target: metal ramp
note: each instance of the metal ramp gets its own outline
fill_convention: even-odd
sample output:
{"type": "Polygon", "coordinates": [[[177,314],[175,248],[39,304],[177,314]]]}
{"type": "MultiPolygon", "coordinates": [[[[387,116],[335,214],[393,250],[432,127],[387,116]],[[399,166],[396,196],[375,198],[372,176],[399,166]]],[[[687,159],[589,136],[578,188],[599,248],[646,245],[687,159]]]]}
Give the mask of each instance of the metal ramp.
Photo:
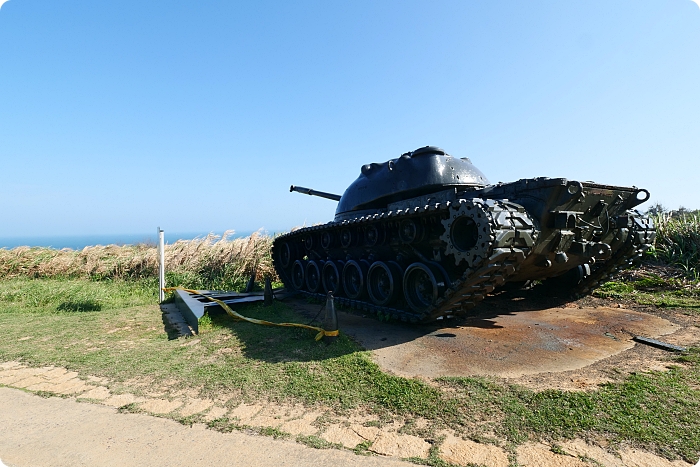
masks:
{"type": "Polygon", "coordinates": [[[215,309],[221,309],[221,305],[209,299],[215,299],[223,302],[232,307],[237,304],[259,302],[266,302],[266,296],[269,301],[273,299],[281,300],[296,294],[289,292],[283,288],[273,289],[269,288],[267,292],[255,292],[243,293],[224,291],[197,290],[195,294],[179,289],[174,290],[175,304],[182,315],[194,332],[198,333],[198,322],[208,310],[215,309]]]}

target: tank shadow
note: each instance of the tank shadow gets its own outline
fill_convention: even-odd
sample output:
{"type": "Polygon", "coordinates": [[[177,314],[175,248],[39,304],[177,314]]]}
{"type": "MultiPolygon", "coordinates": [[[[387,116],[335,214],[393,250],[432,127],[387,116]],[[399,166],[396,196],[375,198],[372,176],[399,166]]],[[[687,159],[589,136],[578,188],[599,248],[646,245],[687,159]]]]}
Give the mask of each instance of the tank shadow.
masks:
{"type": "MultiPolygon", "coordinates": [[[[241,352],[248,358],[272,363],[318,361],[340,357],[357,351],[357,344],[347,337],[342,335],[331,344],[315,340],[318,331],[296,327],[281,327],[261,325],[234,319],[219,307],[210,307],[206,314],[212,322],[204,327],[200,319],[200,332],[207,332],[207,326],[230,329],[231,333],[240,343],[241,352]]],[[[323,317],[323,305],[299,300],[287,299],[283,301],[275,301],[271,307],[265,307],[260,303],[242,304],[235,307],[235,311],[246,317],[278,323],[294,323],[321,327],[320,321],[323,317]],[[293,307],[290,311],[290,303],[300,302],[308,307],[305,313],[297,313],[293,307]]]]}
{"type": "MultiPolygon", "coordinates": [[[[556,297],[549,293],[535,289],[497,292],[473,309],[469,316],[444,319],[424,324],[411,324],[379,321],[376,316],[336,306],[338,321],[341,337],[330,345],[315,341],[315,331],[298,328],[284,328],[264,326],[234,320],[218,307],[208,311],[212,326],[229,328],[241,343],[242,352],[248,357],[274,363],[281,362],[322,360],[356,352],[358,343],[364,349],[372,351],[390,348],[408,343],[421,343],[427,338],[436,345],[459,342],[470,329],[497,331],[504,327],[497,322],[499,317],[514,315],[565,305],[570,299],[556,297]]],[[[258,304],[241,305],[235,309],[245,316],[277,322],[288,321],[321,327],[324,314],[324,303],[298,298],[288,298],[268,308],[258,304]]]]}
{"type": "MultiPolygon", "coordinates": [[[[390,322],[379,321],[374,315],[336,306],[340,331],[349,336],[367,350],[375,350],[402,344],[428,336],[438,339],[449,340],[458,336],[450,330],[472,328],[497,330],[504,328],[496,322],[498,317],[533,311],[562,307],[571,302],[571,298],[562,292],[559,297],[549,289],[535,287],[529,290],[497,291],[472,310],[468,316],[449,318],[423,324],[408,324],[394,321],[390,322]]],[[[305,319],[312,319],[322,313],[323,303],[310,303],[302,299],[289,298],[283,302],[305,319]]]]}
{"type": "MultiPolygon", "coordinates": [[[[338,321],[341,332],[371,352],[372,358],[383,370],[405,377],[482,376],[486,375],[510,378],[580,369],[636,346],[631,336],[642,335],[656,337],[674,332],[680,327],[654,314],[621,307],[607,300],[587,297],[574,301],[565,296],[558,297],[551,290],[534,289],[529,290],[497,292],[485,300],[466,317],[446,319],[422,325],[381,322],[373,316],[338,310],[338,321]]],[[[305,302],[288,302],[301,316],[312,311],[305,302]]]]}

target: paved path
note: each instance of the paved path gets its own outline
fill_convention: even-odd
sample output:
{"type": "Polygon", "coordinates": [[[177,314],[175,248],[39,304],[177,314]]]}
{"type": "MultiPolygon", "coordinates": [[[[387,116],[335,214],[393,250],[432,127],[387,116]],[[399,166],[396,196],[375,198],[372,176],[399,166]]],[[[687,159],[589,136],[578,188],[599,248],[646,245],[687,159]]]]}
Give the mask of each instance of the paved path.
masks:
{"type": "Polygon", "coordinates": [[[224,434],[196,425],[191,428],[170,420],[139,414],[118,414],[115,408],[55,398],[43,398],[15,389],[0,387],[0,460],[9,467],[88,467],[128,466],[132,467],[227,466],[303,466],[385,467],[414,465],[393,459],[359,456],[350,452],[334,449],[324,450],[314,449],[295,443],[235,432],[224,434]]]}

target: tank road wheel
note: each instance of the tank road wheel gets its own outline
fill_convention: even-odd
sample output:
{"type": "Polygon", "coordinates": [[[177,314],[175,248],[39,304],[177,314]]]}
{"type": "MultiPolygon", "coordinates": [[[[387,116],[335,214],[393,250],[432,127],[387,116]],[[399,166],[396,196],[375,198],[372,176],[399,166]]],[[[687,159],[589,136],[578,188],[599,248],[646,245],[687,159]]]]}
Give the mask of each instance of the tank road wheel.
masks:
{"type": "Polygon", "coordinates": [[[325,250],[327,250],[332,246],[333,242],[333,234],[327,231],[322,233],[320,243],[321,243],[321,247],[325,250]]]}
{"type": "Polygon", "coordinates": [[[391,303],[399,293],[401,278],[401,269],[397,263],[387,263],[379,261],[373,263],[369,269],[367,276],[367,289],[369,296],[373,303],[381,306],[385,306],[391,303]]]}
{"type": "Polygon", "coordinates": [[[307,250],[311,250],[314,246],[314,238],[312,234],[308,234],[303,238],[303,242],[304,246],[307,250]]]}
{"type": "Polygon", "coordinates": [[[422,239],[422,227],[416,223],[413,219],[405,219],[400,223],[399,230],[399,237],[402,242],[408,244],[417,242],[422,239]]]}
{"type": "Polygon", "coordinates": [[[306,286],[308,291],[315,293],[319,291],[322,282],[321,275],[321,270],[318,262],[311,260],[306,264],[305,273],[305,280],[306,286]]]}
{"type": "Polygon", "coordinates": [[[296,260],[292,267],[291,278],[293,287],[297,290],[303,290],[305,283],[305,262],[301,260],[296,260]]]}
{"type": "Polygon", "coordinates": [[[289,267],[291,263],[291,259],[293,256],[292,248],[288,242],[285,242],[280,245],[280,250],[278,256],[281,266],[285,268],[289,267]]]}
{"type": "Polygon", "coordinates": [[[372,247],[382,243],[382,234],[377,226],[373,225],[369,225],[365,230],[364,234],[365,246],[372,247]]]}
{"type": "Polygon", "coordinates": [[[342,281],[343,289],[347,297],[354,299],[359,299],[364,295],[365,289],[366,274],[367,268],[364,263],[351,260],[344,265],[342,276],[342,281]]]}
{"type": "Polygon", "coordinates": [[[350,247],[353,243],[354,237],[353,233],[350,229],[346,228],[341,230],[340,235],[340,243],[342,248],[346,248],[350,247]]]}
{"type": "Polygon", "coordinates": [[[322,272],[322,277],[323,291],[326,292],[330,291],[336,293],[341,292],[340,281],[341,274],[338,268],[338,264],[342,267],[342,262],[337,263],[329,260],[323,265],[322,272]]]}
{"type": "Polygon", "coordinates": [[[481,205],[471,200],[461,200],[450,207],[449,212],[450,216],[441,222],[446,230],[440,238],[446,245],[445,250],[446,255],[453,255],[456,265],[459,265],[462,261],[466,261],[469,267],[476,267],[489,256],[489,252],[493,242],[490,220],[491,216],[481,205]]]}
{"type": "Polygon", "coordinates": [[[403,280],[404,296],[411,309],[417,312],[423,312],[428,310],[438,299],[445,287],[445,283],[441,278],[439,274],[427,265],[422,263],[413,263],[406,269],[403,280]]]}

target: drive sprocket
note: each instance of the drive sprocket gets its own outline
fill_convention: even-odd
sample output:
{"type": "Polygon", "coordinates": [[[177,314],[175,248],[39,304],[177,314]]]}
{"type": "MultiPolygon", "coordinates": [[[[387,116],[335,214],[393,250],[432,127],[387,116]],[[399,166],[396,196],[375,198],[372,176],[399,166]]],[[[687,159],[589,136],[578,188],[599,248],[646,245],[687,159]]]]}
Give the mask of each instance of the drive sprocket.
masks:
{"type": "Polygon", "coordinates": [[[467,200],[461,199],[450,205],[448,209],[449,215],[446,219],[442,220],[444,231],[440,238],[445,243],[445,254],[453,256],[456,266],[460,265],[463,260],[467,262],[468,267],[472,268],[476,266],[489,256],[489,252],[493,245],[493,236],[491,220],[491,216],[487,213],[486,208],[478,199],[467,200]]]}

